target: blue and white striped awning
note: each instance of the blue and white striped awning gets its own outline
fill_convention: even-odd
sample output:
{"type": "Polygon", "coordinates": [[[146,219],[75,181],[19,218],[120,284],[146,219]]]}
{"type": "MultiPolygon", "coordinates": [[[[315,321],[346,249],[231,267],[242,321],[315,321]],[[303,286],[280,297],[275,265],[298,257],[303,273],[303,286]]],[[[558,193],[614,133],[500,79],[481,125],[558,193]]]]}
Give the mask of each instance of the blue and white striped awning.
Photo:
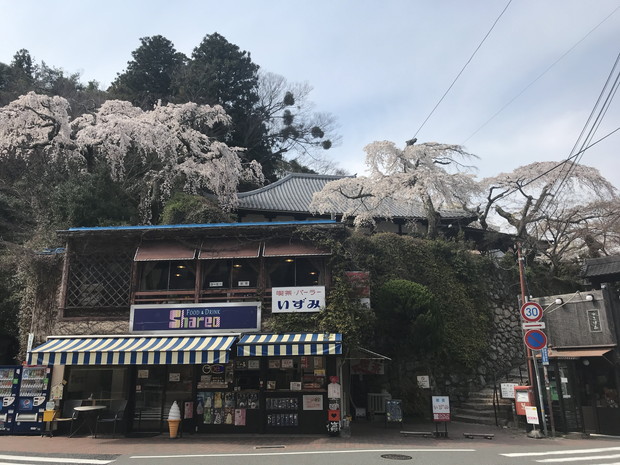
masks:
{"type": "Polygon", "coordinates": [[[237,345],[237,356],[284,356],[307,355],[342,355],[342,335],[338,333],[327,334],[325,333],[292,333],[288,334],[252,334],[243,336],[237,345]]]}
{"type": "Polygon", "coordinates": [[[144,365],[228,363],[231,346],[236,340],[236,336],[186,336],[182,337],[101,337],[97,338],[79,337],[53,338],[30,352],[28,359],[28,364],[45,365],[144,365]]]}

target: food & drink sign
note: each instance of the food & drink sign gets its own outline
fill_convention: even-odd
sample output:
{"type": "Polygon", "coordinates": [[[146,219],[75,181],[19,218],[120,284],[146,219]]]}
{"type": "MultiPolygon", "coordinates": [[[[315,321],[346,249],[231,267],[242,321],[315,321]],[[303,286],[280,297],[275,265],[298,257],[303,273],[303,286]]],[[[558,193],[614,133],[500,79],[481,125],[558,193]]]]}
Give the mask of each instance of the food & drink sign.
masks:
{"type": "Polygon", "coordinates": [[[261,309],[259,302],[241,302],[237,303],[203,304],[169,304],[147,305],[132,305],[130,316],[130,332],[135,333],[164,334],[201,333],[220,333],[224,330],[247,331],[260,329],[261,309]]]}

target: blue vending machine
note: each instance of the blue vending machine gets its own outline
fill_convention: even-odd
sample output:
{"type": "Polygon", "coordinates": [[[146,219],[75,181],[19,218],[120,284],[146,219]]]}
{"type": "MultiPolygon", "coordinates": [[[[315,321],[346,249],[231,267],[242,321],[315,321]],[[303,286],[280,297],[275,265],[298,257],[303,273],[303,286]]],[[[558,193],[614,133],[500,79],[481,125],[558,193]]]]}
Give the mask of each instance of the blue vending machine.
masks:
{"type": "Polygon", "coordinates": [[[19,385],[19,381],[21,366],[0,366],[0,398],[1,402],[0,409],[0,434],[9,434],[12,432],[15,415],[19,385]]]}
{"type": "Polygon", "coordinates": [[[49,390],[51,369],[46,366],[22,366],[19,384],[19,391],[16,403],[13,430],[13,434],[41,434],[45,429],[45,425],[43,421],[43,413],[45,409],[45,405],[49,390]]]}

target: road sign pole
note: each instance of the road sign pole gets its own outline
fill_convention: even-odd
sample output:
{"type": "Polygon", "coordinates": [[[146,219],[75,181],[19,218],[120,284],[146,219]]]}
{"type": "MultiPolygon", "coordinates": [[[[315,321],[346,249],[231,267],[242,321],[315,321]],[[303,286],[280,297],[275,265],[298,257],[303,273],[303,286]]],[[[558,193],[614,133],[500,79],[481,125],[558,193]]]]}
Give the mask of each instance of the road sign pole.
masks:
{"type": "Polygon", "coordinates": [[[548,436],[548,431],[545,413],[545,408],[542,393],[540,378],[539,370],[538,369],[538,365],[533,354],[533,350],[532,353],[534,370],[536,381],[537,390],[539,399],[540,409],[543,426],[543,429],[545,436],[548,436]]]}
{"type": "Polygon", "coordinates": [[[543,372],[547,401],[550,410],[549,412],[549,416],[551,429],[551,433],[552,437],[555,437],[555,423],[553,414],[552,403],[552,398],[550,386],[547,366],[543,364],[543,372]]]}

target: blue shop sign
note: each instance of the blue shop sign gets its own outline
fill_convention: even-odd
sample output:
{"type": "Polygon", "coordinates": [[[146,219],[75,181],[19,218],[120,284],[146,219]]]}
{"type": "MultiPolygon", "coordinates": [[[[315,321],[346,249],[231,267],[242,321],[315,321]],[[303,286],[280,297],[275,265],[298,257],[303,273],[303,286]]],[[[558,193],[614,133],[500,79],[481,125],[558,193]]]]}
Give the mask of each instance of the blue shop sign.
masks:
{"type": "Polygon", "coordinates": [[[132,305],[130,316],[130,331],[134,333],[165,334],[202,333],[220,333],[224,331],[248,331],[260,329],[261,309],[259,302],[241,302],[239,303],[202,304],[170,304],[132,305]]]}

